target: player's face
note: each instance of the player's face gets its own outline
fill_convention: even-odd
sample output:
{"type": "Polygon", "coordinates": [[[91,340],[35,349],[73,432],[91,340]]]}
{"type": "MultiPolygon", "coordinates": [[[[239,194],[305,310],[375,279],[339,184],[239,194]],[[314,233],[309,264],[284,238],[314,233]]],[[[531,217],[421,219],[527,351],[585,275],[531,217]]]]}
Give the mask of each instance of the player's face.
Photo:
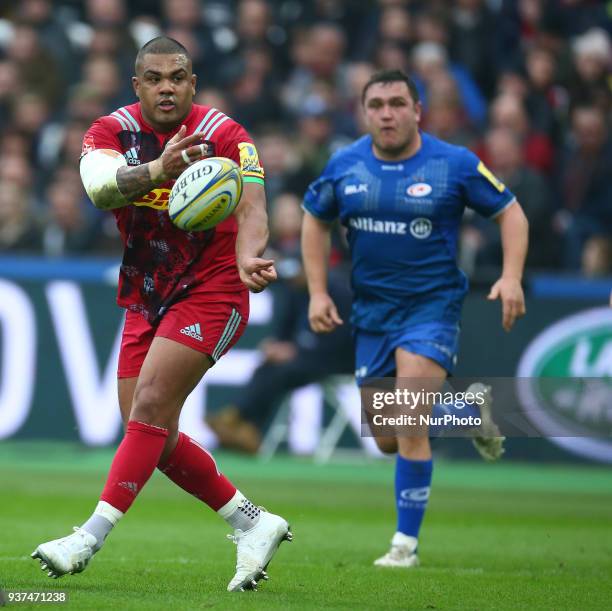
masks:
{"type": "Polygon", "coordinates": [[[372,138],[377,155],[384,159],[400,159],[411,155],[418,144],[418,125],[421,115],[421,105],[413,101],[406,83],[402,82],[391,82],[389,83],[375,83],[368,88],[364,102],[365,125],[372,138]]]}
{"type": "Polygon", "coordinates": [[[137,75],[132,78],[134,90],[141,103],[143,116],[148,123],[157,130],[162,132],[171,131],[181,123],[191,110],[192,100],[195,93],[196,76],[192,74],[192,68],[190,60],[183,54],[146,54],[137,67],[137,75]]]}

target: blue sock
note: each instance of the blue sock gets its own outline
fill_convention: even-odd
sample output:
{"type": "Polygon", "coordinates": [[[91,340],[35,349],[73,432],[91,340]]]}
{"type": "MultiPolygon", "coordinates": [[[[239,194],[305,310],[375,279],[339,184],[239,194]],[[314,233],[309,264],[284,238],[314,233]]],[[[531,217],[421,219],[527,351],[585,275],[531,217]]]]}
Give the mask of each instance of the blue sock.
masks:
{"type": "MultiPolygon", "coordinates": [[[[466,418],[470,417],[475,418],[480,418],[480,410],[478,404],[472,403],[459,402],[455,404],[434,404],[431,414],[432,418],[442,418],[446,415],[455,416],[458,418],[466,418]]],[[[455,430],[461,428],[451,422],[445,424],[440,421],[440,424],[431,424],[429,428],[429,437],[438,437],[443,435],[445,431],[455,430]]]]}
{"type": "Polygon", "coordinates": [[[412,460],[404,458],[398,454],[396,463],[395,482],[396,501],[398,521],[397,531],[413,537],[417,538],[427,505],[432,477],[433,465],[433,460],[412,460]]]}

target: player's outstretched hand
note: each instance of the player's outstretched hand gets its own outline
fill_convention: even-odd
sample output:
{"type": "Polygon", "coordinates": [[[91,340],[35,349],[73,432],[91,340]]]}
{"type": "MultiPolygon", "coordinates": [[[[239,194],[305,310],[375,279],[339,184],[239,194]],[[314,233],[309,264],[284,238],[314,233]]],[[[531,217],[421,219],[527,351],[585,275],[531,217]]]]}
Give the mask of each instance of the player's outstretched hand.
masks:
{"type": "Polygon", "coordinates": [[[312,295],[310,301],[308,315],[310,325],[313,331],[317,333],[327,333],[332,331],[338,326],[344,324],[338,313],[336,306],[330,296],[326,293],[312,295]]]}
{"type": "Polygon", "coordinates": [[[238,261],[238,268],[240,277],[243,283],[248,287],[251,292],[257,293],[262,291],[271,283],[277,280],[277,273],[275,269],[273,260],[264,259],[256,257],[249,257],[238,261]]]}
{"type": "Polygon", "coordinates": [[[186,126],[182,125],[178,132],[170,139],[160,157],[152,162],[150,166],[151,178],[159,180],[168,180],[177,178],[190,164],[204,158],[207,153],[207,145],[202,142],[202,134],[200,133],[185,136],[186,132],[186,126]]]}
{"type": "Polygon", "coordinates": [[[487,299],[492,301],[499,298],[502,302],[502,325],[505,331],[510,331],[514,324],[517,318],[521,317],[526,313],[524,293],[519,280],[515,278],[506,278],[502,276],[492,287],[487,299]]]}

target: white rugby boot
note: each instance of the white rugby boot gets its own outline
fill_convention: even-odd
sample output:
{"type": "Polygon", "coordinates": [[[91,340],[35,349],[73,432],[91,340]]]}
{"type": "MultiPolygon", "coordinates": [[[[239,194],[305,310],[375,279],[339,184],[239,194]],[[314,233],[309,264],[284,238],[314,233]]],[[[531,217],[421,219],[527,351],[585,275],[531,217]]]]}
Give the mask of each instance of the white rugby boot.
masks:
{"type": "Polygon", "coordinates": [[[281,517],[268,512],[262,509],[257,524],[245,532],[236,528],[234,535],[227,535],[237,546],[237,554],[236,573],[228,585],[227,590],[232,591],[256,590],[257,582],[261,579],[268,580],[266,568],[283,540],[292,541],[293,537],[288,522],[281,517]]]}
{"type": "Polygon", "coordinates": [[[41,563],[41,569],[47,572],[49,577],[57,578],[67,574],[81,573],[86,567],[94,553],[94,547],[97,543],[96,537],[79,527],[74,527],[74,533],[68,536],[41,544],[36,549],[30,556],[34,559],[39,559],[41,563]]]}
{"type": "Polygon", "coordinates": [[[472,438],[472,443],[482,458],[487,461],[494,461],[499,459],[505,451],[503,445],[506,438],[502,436],[500,430],[493,420],[491,411],[492,399],[491,387],[479,382],[471,384],[465,392],[478,393],[482,393],[484,397],[483,405],[479,405],[481,421],[481,425],[474,431],[478,434],[472,438]]]}
{"type": "Polygon", "coordinates": [[[417,553],[417,539],[400,532],[396,532],[391,541],[391,549],[383,556],[374,561],[374,566],[397,568],[409,568],[419,566],[419,559],[417,553]]]}

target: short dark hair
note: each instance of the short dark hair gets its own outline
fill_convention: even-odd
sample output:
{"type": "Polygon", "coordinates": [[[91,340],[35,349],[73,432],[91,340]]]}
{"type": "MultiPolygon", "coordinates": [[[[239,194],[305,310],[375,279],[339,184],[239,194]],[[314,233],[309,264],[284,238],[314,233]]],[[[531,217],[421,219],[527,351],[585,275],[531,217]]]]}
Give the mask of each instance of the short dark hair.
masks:
{"type": "Polygon", "coordinates": [[[420,101],[419,94],[416,85],[413,80],[402,71],[398,69],[390,69],[388,70],[379,71],[373,74],[365,85],[362,92],[362,104],[365,103],[366,93],[371,86],[378,83],[383,83],[404,82],[408,88],[411,96],[415,104],[420,101]]]}
{"type": "Polygon", "coordinates": [[[138,67],[146,54],[152,54],[156,55],[165,54],[182,54],[186,56],[189,61],[191,61],[190,55],[186,48],[181,43],[174,39],[167,36],[159,36],[152,39],[143,45],[138,52],[135,61],[135,69],[138,73],[138,67]]]}

